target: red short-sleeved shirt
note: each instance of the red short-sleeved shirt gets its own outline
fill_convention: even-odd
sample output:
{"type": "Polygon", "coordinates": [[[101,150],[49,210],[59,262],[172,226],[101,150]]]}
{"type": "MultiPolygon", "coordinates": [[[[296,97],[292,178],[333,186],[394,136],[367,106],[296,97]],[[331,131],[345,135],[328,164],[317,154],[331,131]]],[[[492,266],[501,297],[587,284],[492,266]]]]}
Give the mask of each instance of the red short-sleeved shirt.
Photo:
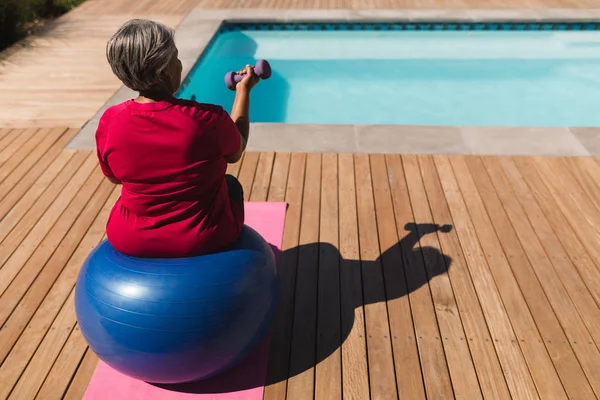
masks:
{"type": "Polygon", "coordinates": [[[239,150],[241,139],[238,129],[228,114],[221,107],[184,100],[172,100],[142,104],[131,100],[107,109],[100,120],[96,135],[97,153],[103,173],[122,182],[122,194],[112,209],[107,225],[107,238],[118,251],[132,256],[147,257],[181,257],[216,252],[233,243],[240,234],[243,222],[243,211],[234,203],[229,201],[227,185],[224,178],[227,165],[226,158],[239,150]]]}

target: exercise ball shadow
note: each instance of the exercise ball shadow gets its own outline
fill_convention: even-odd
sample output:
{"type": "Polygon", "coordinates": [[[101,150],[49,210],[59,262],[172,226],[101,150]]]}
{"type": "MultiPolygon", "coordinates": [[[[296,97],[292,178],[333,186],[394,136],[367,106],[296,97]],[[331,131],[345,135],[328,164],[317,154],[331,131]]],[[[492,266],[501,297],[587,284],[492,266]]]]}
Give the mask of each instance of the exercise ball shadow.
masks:
{"type": "MultiPolygon", "coordinates": [[[[432,279],[447,272],[453,260],[434,247],[418,247],[419,240],[424,236],[438,232],[442,234],[452,231],[452,225],[445,225],[408,223],[404,228],[409,232],[398,243],[388,249],[375,261],[348,260],[341,257],[337,248],[327,243],[313,243],[296,247],[285,251],[281,254],[280,273],[285,274],[284,268],[293,268],[294,260],[298,260],[297,270],[318,262],[321,275],[328,274],[337,279],[319,279],[320,292],[338,294],[337,299],[333,297],[324,300],[334,302],[335,308],[339,306],[340,314],[320,316],[319,320],[327,321],[327,328],[319,330],[320,335],[314,340],[307,340],[303,343],[316,343],[316,347],[300,348],[293,355],[293,361],[284,354],[278,355],[268,367],[266,381],[261,379],[261,375],[242,377],[242,380],[220,379],[181,385],[160,385],[164,388],[178,392],[204,394],[234,392],[282,382],[312,368],[335,352],[347,338],[354,325],[354,309],[367,305],[400,298],[409,294],[426,284],[432,279]],[[382,269],[385,279],[385,291],[371,289],[365,282],[377,281],[382,273],[382,269]],[[362,282],[363,297],[360,289],[345,287],[343,282],[362,282]],[[340,304],[339,291],[345,296],[345,301],[340,304]],[[319,264],[319,258],[328,262],[319,264]]],[[[270,349],[274,351],[288,352],[289,348],[284,349],[270,349]]],[[[297,298],[303,294],[298,292],[294,295],[297,298]]],[[[309,289],[296,286],[296,290],[309,289]]],[[[277,318],[290,318],[280,314],[277,318]]]]}
{"type": "Polygon", "coordinates": [[[129,257],[117,252],[106,240],[90,254],[80,271],[75,291],[75,309],[81,332],[92,350],[105,362],[119,372],[139,380],[168,384],[196,381],[223,373],[243,360],[265,338],[275,315],[280,285],[278,279],[275,257],[268,243],[252,229],[244,225],[240,238],[233,247],[223,252],[196,257],[169,259],[141,258],[129,257]]]}

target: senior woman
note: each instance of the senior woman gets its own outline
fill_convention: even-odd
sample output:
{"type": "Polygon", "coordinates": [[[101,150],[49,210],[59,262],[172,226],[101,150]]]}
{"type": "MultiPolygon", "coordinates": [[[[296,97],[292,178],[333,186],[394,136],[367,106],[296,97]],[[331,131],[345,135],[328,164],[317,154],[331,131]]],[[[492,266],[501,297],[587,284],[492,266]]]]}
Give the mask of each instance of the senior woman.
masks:
{"type": "Polygon", "coordinates": [[[107,46],[107,58],[114,74],[127,87],[140,93],[138,97],[108,108],[101,118],[96,134],[97,154],[102,171],[111,182],[122,185],[121,195],[111,211],[107,225],[107,237],[113,247],[124,254],[140,257],[182,257],[218,252],[233,244],[240,234],[244,220],[243,190],[240,184],[233,176],[225,174],[227,163],[235,163],[240,159],[246,147],[249,133],[249,93],[259,79],[250,65],[238,72],[246,76],[237,84],[235,100],[230,115],[220,106],[179,99],[173,97],[180,85],[182,69],[174,39],[173,30],[157,22],[135,19],[124,24],[109,40],[107,46]]]}

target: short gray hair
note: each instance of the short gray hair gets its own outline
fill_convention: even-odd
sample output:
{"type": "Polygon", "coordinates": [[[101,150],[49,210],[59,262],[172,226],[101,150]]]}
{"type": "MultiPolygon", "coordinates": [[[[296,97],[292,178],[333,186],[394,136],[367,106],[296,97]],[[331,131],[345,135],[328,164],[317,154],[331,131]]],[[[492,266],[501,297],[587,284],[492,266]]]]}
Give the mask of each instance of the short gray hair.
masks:
{"type": "Polygon", "coordinates": [[[162,86],[160,75],[166,68],[177,50],[174,39],[174,30],[160,23],[148,20],[134,19],[124,24],[108,41],[106,51],[107,58],[114,74],[130,89],[140,92],[147,91],[162,86]]]}

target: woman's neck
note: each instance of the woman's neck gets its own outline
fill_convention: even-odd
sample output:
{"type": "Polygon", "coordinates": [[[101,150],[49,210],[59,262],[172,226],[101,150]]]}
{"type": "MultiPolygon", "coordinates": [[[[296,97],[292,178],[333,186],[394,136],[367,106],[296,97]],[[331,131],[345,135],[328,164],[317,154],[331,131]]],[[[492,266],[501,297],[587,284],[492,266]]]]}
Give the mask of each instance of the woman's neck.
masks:
{"type": "Polygon", "coordinates": [[[135,102],[142,103],[152,103],[171,99],[173,96],[172,94],[168,94],[164,92],[149,92],[147,93],[141,92],[138,97],[134,99],[135,102]]]}

